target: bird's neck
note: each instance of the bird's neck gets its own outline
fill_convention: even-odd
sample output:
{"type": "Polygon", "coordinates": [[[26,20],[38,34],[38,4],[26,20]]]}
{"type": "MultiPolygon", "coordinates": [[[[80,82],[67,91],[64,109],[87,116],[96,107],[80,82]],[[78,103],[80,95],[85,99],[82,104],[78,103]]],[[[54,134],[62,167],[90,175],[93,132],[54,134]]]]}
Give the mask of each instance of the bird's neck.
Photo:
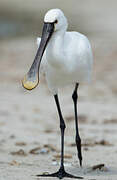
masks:
{"type": "Polygon", "coordinates": [[[47,58],[48,62],[52,65],[56,65],[57,67],[57,63],[59,66],[62,60],[64,49],[63,47],[64,43],[64,39],[65,31],[57,31],[59,32],[54,32],[48,44],[47,51],[46,50],[47,54],[47,58]]]}

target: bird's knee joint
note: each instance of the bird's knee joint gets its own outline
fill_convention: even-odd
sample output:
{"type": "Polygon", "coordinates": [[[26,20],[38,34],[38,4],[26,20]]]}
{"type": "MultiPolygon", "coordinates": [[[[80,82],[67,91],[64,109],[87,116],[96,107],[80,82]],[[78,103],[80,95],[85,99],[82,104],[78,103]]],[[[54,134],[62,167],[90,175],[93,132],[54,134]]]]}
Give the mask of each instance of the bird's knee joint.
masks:
{"type": "Polygon", "coordinates": [[[77,92],[75,90],[72,95],[73,102],[74,100],[75,102],[78,98],[77,92]]]}
{"type": "Polygon", "coordinates": [[[63,131],[66,127],[66,126],[64,122],[60,124],[60,127],[63,131]]]}
{"type": "Polygon", "coordinates": [[[81,140],[80,136],[76,136],[76,140],[75,138],[76,142],[77,143],[81,144],[81,140]]]}

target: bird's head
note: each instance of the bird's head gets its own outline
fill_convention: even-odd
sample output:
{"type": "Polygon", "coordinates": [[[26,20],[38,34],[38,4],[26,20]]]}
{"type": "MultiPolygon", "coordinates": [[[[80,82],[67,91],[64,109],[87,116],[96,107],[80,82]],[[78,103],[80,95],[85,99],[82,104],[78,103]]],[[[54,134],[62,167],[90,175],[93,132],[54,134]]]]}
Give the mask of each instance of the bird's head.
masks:
{"type": "Polygon", "coordinates": [[[40,45],[37,51],[37,53],[34,60],[32,65],[29,71],[24,78],[22,82],[24,88],[29,89],[27,90],[31,90],[33,89],[38,85],[39,81],[39,69],[42,57],[48,43],[53,33],[59,31],[65,31],[67,29],[68,23],[67,25],[67,20],[63,13],[60,9],[50,9],[45,15],[44,19],[44,23],[43,27],[41,40],[40,45]]]}
{"type": "Polygon", "coordinates": [[[59,9],[52,9],[48,11],[45,15],[44,19],[44,23],[50,23],[54,24],[54,32],[61,30],[66,30],[68,25],[66,17],[65,17],[63,12],[59,9]]]}

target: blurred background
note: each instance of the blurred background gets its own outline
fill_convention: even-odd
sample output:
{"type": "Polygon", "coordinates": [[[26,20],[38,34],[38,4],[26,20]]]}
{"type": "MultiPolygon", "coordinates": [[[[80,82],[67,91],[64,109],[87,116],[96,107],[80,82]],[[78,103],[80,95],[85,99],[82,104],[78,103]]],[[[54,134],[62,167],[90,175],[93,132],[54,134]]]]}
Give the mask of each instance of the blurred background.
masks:
{"type": "Polygon", "coordinates": [[[20,79],[33,60],[36,50],[36,37],[41,36],[41,32],[43,24],[43,19],[44,15],[49,9],[54,8],[59,8],[63,10],[68,19],[70,31],[75,30],[85,34],[90,39],[93,50],[94,60],[94,73],[93,77],[95,85],[99,83],[101,84],[97,87],[93,87],[97,90],[98,87],[101,92],[101,85],[105,87],[105,91],[110,91],[111,95],[116,94],[117,88],[116,84],[113,80],[115,72],[116,74],[116,55],[117,57],[116,48],[116,33],[117,29],[116,16],[116,3],[114,0],[110,1],[102,0],[101,2],[96,0],[78,1],[73,0],[68,3],[60,0],[56,1],[52,0],[45,1],[37,0],[16,1],[14,0],[6,1],[0,0],[0,79],[5,82],[9,80],[13,81],[20,79]],[[5,68],[9,68],[8,72],[5,68]]]}
{"type": "MultiPolygon", "coordinates": [[[[59,149],[59,126],[58,117],[56,114],[56,109],[53,98],[48,89],[44,78],[43,77],[38,87],[30,93],[22,88],[21,81],[23,77],[27,72],[34,58],[37,49],[36,40],[37,36],[41,36],[44,15],[49,9],[56,8],[60,8],[68,19],[69,26],[68,31],[76,30],[86,35],[90,41],[92,46],[94,59],[93,78],[91,85],[81,86],[79,92],[79,115],[81,136],[84,142],[95,144],[95,141],[108,140],[107,144],[109,143],[115,145],[117,144],[117,133],[116,129],[117,125],[117,112],[116,108],[117,94],[117,85],[116,81],[117,73],[117,23],[116,19],[117,15],[117,2],[114,0],[109,1],[105,0],[70,0],[68,1],[58,0],[0,0],[0,135],[0,142],[3,146],[0,146],[0,154],[7,155],[0,159],[0,166],[3,167],[3,161],[5,167],[8,167],[8,171],[9,177],[16,177],[11,172],[11,167],[8,162],[14,162],[14,156],[9,155],[10,151],[17,150],[21,147],[16,146],[17,141],[25,142],[27,145],[22,149],[27,152],[33,147],[39,144],[42,147],[49,142],[58,147],[59,149]]],[[[70,144],[74,139],[74,118],[71,95],[73,87],[69,87],[60,90],[60,94],[61,104],[68,128],[66,131],[66,144],[70,144]]],[[[117,166],[117,164],[114,160],[117,151],[116,148],[106,148],[100,146],[100,148],[96,146],[86,152],[83,150],[85,155],[84,164],[92,164],[92,159],[86,157],[95,157],[95,151],[100,151],[98,159],[94,158],[93,162],[96,163],[103,159],[108,164],[117,166]],[[113,151],[113,157],[106,159],[105,154],[112,154],[113,151]]],[[[35,166],[35,172],[36,168],[35,162],[38,158],[43,159],[42,155],[34,157],[26,156],[24,159],[20,160],[15,157],[15,161],[20,161],[26,163],[27,159],[35,166]]],[[[52,159],[52,155],[51,153],[45,158],[49,159],[39,168],[48,167],[47,165],[52,159]]],[[[19,173],[23,172],[24,180],[26,173],[27,166],[20,170],[19,173]]],[[[76,160],[74,155],[76,151],[68,147],[68,151],[72,153],[74,160],[76,160]]],[[[5,178],[5,170],[2,169],[2,173],[5,178]]]]}

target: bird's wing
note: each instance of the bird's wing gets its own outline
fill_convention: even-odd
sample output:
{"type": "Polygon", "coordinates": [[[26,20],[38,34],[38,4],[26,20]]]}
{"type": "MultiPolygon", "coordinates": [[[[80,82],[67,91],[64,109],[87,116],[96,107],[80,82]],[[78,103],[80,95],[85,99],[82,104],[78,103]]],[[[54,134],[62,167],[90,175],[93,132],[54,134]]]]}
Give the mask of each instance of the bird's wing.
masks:
{"type": "MultiPolygon", "coordinates": [[[[40,72],[41,74],[45,74],[47,62],[46,64],[47,60],[46,62],[46,49],[45,51],[42,58],[40,66],[40,72]]],[[[39,36],[37,39],[37,46],[39,47],[41,40],[41,38],[39,36]]]]}

